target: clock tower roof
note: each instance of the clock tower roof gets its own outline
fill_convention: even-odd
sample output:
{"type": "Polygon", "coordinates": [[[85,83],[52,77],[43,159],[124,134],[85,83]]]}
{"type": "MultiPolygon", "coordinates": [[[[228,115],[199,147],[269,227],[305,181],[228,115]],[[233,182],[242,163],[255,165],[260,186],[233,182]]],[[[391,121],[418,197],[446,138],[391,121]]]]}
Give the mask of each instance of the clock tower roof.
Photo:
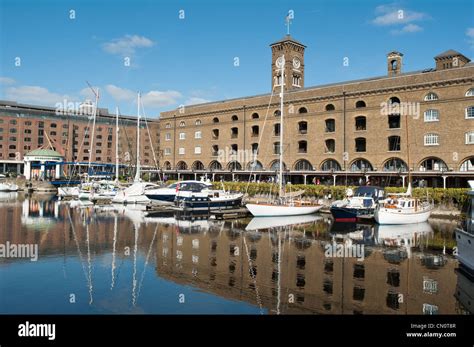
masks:
{"type": "Polygon", "coordinates": [[[280,44],[288,42],[291,42],[304,48],[306,48],[306,46],[300,42],[296,40],[290,35],[285,35],[285,37],[280,40],[275,42],[271,44],[270,45],[270,46],[274,46],[280,44]]]}

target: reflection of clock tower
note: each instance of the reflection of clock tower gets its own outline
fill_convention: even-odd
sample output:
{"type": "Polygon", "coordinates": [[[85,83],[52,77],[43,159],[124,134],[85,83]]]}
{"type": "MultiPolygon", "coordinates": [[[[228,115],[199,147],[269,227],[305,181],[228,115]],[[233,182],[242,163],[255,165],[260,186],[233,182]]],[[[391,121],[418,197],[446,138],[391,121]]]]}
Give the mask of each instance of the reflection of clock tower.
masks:
{"type": "Polygon", "coordinates": [[[306,46],[295,40],[290,35],[286,35],[283,39],[272,44],[270,46],[272,50],[272,88],[280,86],[281,80],[281,76],[282,54],[285,58],[284,69],[284,82],[285,90],[290,90],[304,87],[304,51],[306,46]]]}

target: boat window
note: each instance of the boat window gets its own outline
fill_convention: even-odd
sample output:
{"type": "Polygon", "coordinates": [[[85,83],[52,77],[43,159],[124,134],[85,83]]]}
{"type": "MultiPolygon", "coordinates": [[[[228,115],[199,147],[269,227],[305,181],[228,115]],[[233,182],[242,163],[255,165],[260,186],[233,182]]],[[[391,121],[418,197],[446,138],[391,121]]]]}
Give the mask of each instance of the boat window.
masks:
{"type": "Polygon", "coordinates": [[[178,183],[173,183],[169,185],[168,188],[176,188],[177,184],[178,183]]]}

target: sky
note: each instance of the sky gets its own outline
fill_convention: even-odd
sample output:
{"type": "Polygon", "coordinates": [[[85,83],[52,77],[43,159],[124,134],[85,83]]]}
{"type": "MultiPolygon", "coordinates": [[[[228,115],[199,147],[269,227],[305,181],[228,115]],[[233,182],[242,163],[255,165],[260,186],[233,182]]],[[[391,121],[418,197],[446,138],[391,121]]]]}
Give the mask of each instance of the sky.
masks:
{"type": "Polygon", "coordinates": [[[136,115],[136,92],[141,91],[145,115],[150,118],[158,117],[160,112],[174,109],[180,106],[271,92],[271,52],[269,44],[283,38],[287,31],[284,18],[292,12],[290,32],[293,37],[307,46],[305,57],[305,87],[370,77],[386,75],[386,53],[395,50],[404,53],[404,72],[434,67],[434,56],[448,49],[454,49],[474,60],[474,0],[365,1],[343,0],[242,0],[238,1],[182,0],[74,0],[0,0],[0,99],[37,105],[52,106],[94,98],[87,82],[100,91],[99,107],[106,107],[112,113],[118,105],[121,114],[136,115]]]}

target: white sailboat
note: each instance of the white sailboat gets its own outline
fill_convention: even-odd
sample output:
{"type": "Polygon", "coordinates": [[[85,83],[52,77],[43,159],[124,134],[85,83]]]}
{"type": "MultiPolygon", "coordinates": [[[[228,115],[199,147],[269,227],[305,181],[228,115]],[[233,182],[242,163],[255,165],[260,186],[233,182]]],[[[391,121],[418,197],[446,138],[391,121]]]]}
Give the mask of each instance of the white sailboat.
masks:
{"type": "Polygon", "coordinates": [[[283,54],[277,62],[281,70],[281,84],[280,107],[281,118],[280,127],[280,139],[279,162],[279,174],[278,178],[279,184],[279,197],[275,203],[248,203],[245,205],[252,215],[256,217],[290,216],[311,214],[316,212],[323,207],[321,205],[301,200],[294,200],[298,193],[283,195],[283,150],[284,110],[284,74],[285,58],[283,54]]]}
{"type": "Polygon", "coordinates": [[[408,180],[409,181],[407,191],[406,193],[398,194],[393,194],[386,199],[380,204],[376,208],[374,215],[376,222],[380,224],[403,224],[422,223],[427,222],[434,207],[433,201],[423,200],[413,197],[412,198],[411,172],[409,167],[410,163],[410,152],[408,130],[408,115],[405,115],[406,137],[407,146],[408,180]]]}

